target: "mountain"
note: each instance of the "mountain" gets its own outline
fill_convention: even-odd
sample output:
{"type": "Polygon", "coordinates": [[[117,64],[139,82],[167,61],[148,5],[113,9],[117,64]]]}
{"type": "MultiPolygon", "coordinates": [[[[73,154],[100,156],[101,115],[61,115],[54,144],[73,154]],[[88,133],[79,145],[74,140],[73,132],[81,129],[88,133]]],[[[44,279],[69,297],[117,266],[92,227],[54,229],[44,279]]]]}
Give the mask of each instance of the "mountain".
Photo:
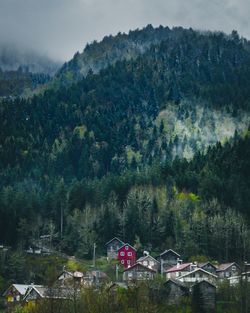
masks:
{"type": "MultiPolygon", "coordinates": [[[[191,29],[161,27],[156,30],[149,26],[142,30],[105,38],[102,42],[88,45],[82,54],[78,54],[58,72],[50,87],[41,94],[29,99],[2,99],[0,105],[0,188],[1,215],[4,229],[3,238],[13,244],[19,231],[32,223],[36,227],[22,238],[23,244],[27,244],[37,231],[44,232],[54,229],[61,234],[60,245],[69,253],[90,253],[93,242],[103,243],[109,236],[121,234],[132,242],[139,238],[144,246],[159,249],[172,242],[174,247],[181,247],[188,256],[201,253],[223,259],[223,255],[232,256],[234,251],[228,250],[222,254],[210,247],[210,241],[218,239],[202,237],[207,226],[212,234],[218,222],[228,227],[228,235],[237,233],[236,237],[226,239],[245,243],[236,254],[240,260],[250,245],[245,236],[249,234],[246,222],[249,215],[248,194],[248,180],[238,186],[234,182],[240,183],[249,174],[246,170],[249,145],[248,129],[250,122],[250,88],[250,55],[249,42],[234,31],[229,35],[218,32],[198,32],[191,29]],[[236,190],[234,198],[221,195],[224,190],[231,193],[236,190]],[[230,173],[229,169],[238,159],[240,163],[230,173]],[[65,217],[65,227],[60,223],[65,217]],[[246,143],[241,145],[241,136],[246,143]],[[241,148],[237,150],[238,140],[241,148]]],[[[220,241],[225,237],[222,231],[220,241]]]]}
{"type": "Polygon", "coordinates": [[[152,25],[149,25],[141,30],[130,31],[129,34],[119,33],[115,36],[105,36],[101,42],[94,41],[93,43],[87,45],[82,53],[77,52],[74,56],[73,59],[65,63],[57,73],[54,80],[54,85],[63,85],[67,86],[87,76],[88,72],[91,71],[96,74],[97,73],[111,65],[113,65],[118,61],[135,59],[140,55],[146,52],[151,46],[171,37],[178,37],[182,30],[181,28],[176,28],[172,31],[167,27],[152,28],[152,25]]]}
{"type": "Polygon", "coordinates": [[[2,103],[1,107],[3,114],[2,150],[1,151],[2,169],[10,168],[23,176],[30,175],[39,166],[43,174],[58,175],[72,177],[100,177],[111,171],[121,171],[130,166],[136,167],[136,163],[149,164],[153,159],[161,161],[183,155],[190,158],[198,150],[204,150],[206,146],[226,139],[233,135],[235,130],[242,131],[249,126],[249,105],[250,53],[245,47],[245,41],[219,33],[203,34],[183,29],[182,35],[172,36],[151,48],[136,59],[120,61],[97,74],[89,73],[87,77],[67,88],[62,86],[59,90],[48,90],[43,96],[35,97],[31,100],[18,103],[2,103]]]}

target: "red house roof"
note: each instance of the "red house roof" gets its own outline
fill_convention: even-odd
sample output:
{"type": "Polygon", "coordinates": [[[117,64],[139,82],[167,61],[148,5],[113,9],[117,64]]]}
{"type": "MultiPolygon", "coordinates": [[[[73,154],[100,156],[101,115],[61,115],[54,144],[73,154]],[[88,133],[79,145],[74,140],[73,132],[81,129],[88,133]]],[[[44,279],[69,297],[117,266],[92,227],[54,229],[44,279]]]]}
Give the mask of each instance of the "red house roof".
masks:
{"type": "Polygon", "coordinates": [[[181,271],[190,266],[192,263],[184,263],[182,264],[178,264],[171,268],[166,271],[166,273],[176,272],[181,271]]]}

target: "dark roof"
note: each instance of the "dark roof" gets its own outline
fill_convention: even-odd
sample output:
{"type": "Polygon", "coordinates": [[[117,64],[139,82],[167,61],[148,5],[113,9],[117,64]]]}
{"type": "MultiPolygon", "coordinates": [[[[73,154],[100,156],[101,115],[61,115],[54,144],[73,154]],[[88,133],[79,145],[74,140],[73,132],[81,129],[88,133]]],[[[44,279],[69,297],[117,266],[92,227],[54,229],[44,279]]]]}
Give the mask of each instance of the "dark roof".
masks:
{"type": "Polygon", "coordinates": [[[177,256],[180,257],[180,255],[178,253],[171,249],[167,249],[169,250],[166,250],[159,255],[161,256],[169,252],[171,252],[177,256]]]}
{"type": "Polygon", "coordinates": [[[209,264],[215,269],[217,270],[217,267],[215,265],[208,261],[209,262],[198,263],[198,267],[201,268],[202,268],[209,264]]]}
{"type": "Polygon", "coordinates": [[[62,287],[56,288],[50,288],[42,286],[31,286],[31,287],[27,292],[24,298],[24,300],[26,300],[28,296],[33,290],[42,298],[65,299],[70,299],[76,290],[75,290],[72,288],[66,288],[62,287]]]}
{"type": "Polygon", "coordinates": [[[233,262],[232,263],[228,263],[220,264],[217,269],[217,272],[224,271],[226,270],[233,265],[238,267],[239,269],[240,267],[237,263],[233,262]]]}
{"type": "Polygon", "coordinates": [[[124,242],[117,237],[115,237],[113,238],[106,243],[105,245],[107,245],[112,242],[112,241],[117,240],[122,244],[124,244],[124,242]]]}
{"type": "Polygon", "coordinates": [[[186,284],[176,279],[170,278],[172,279],[168,279],[165,283],[164,281],[164,285],[171,283],[173,283],[178,286],[183,288],[187,288],[187,289],[189,288],[185,285],[186,284]]]}
{"type": "Polygon", "coordinates": [[[156,273],[156,270],[150,268],[145,266],[140,263],[135,263],[135,264],[125,269],[124,272],[125,272],[132,269],[136,267],[141,267],[149,271],[156,273]]]}
{"type": "Polygon", "coordinates": [[[184,270],[184,269],[188,267],[193,263],[185,263],[177,265],[176,265],[169,269],[164,272],[168,273],[175,272],[184,270]]]}
{"type": "Polygon", "coordinates": [[[124,247],[124,246],[128,246],[132,248],[132,249],[136,251],[136,249],[134,247],[127,243],[124,243],[118,250],[118,251],[124,247]]]}

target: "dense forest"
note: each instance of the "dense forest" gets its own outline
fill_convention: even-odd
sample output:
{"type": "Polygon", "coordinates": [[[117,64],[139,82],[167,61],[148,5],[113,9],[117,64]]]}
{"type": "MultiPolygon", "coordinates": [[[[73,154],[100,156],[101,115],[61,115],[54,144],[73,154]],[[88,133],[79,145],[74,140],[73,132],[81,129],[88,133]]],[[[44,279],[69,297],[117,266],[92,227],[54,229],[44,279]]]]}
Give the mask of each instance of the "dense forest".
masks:
{"type": "Polygon", "coordinates": [[[0,240],[3,244],[22,249],[32,246],[41,235],[50,234],[53,248],[78,257],[91,257],[93,244],[97,243],[98,254],[102,254],[105,242],[116,235],[133,244],[140,251],[146,249],[155,255],[168,247],[178,250],[187,259],[194,257],[220,261],[230,260],[242,262],[250,257],[250,213],[249,209],[250,179],[249,167],[250,157],[249,115],[250,103],[250,44],[234,31],[230,35],[208,32],[204,33],[182,28],[154,28],[148,26],[142,30],[105,38],[99,43],[95,42],[87,46],[82,54],[78,54],[58,72],[53,81],[44,87],[45,91],[29,99],[20,98],[0,100],[0,230],[0,240]]]}
{"type": "Polygon", "coordinates": [[[27,96],[34,90],[39,86],[44,84],[49,81],[51,77],[49,75],[41,73],[33,73],[29,72],[28,68],[24,68],[20,67],[17,71],[2,71],[0,66],[0,97],[11,97],[11,98],[19,96],[27,96]]]}

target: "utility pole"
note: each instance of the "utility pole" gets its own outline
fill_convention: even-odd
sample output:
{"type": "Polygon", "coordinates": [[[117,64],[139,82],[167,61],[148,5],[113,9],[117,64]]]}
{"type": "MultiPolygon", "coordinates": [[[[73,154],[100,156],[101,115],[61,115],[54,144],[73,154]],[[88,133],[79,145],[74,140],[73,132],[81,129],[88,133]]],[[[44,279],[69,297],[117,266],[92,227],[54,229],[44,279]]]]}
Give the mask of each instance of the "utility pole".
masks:
{"type": "Polygon", "coordinates": [[[93,250],[93,268],[95,268],[96,264],[96,243],[94,243],[93,250]]]}
{"type": "Polygon", "coordinates": [[[117,264],[116,264],[116,280],[117,282],[119,278],[118,273],[119,275],[118,271],[119,269],[119,265],[117,264]]]}
{"type": "Polygon", "coordinates": [[[60,225],[60,230],[61,238],[62,240],[63,230],[63,214],[64,216],[63,212],[64,214],[63,210],[63,206],[61,202],[61,206],[60,210],[61,208],[60,212],[61,210],[60,214],[61,212],[60,216],[61,214],[60,225]]]}

